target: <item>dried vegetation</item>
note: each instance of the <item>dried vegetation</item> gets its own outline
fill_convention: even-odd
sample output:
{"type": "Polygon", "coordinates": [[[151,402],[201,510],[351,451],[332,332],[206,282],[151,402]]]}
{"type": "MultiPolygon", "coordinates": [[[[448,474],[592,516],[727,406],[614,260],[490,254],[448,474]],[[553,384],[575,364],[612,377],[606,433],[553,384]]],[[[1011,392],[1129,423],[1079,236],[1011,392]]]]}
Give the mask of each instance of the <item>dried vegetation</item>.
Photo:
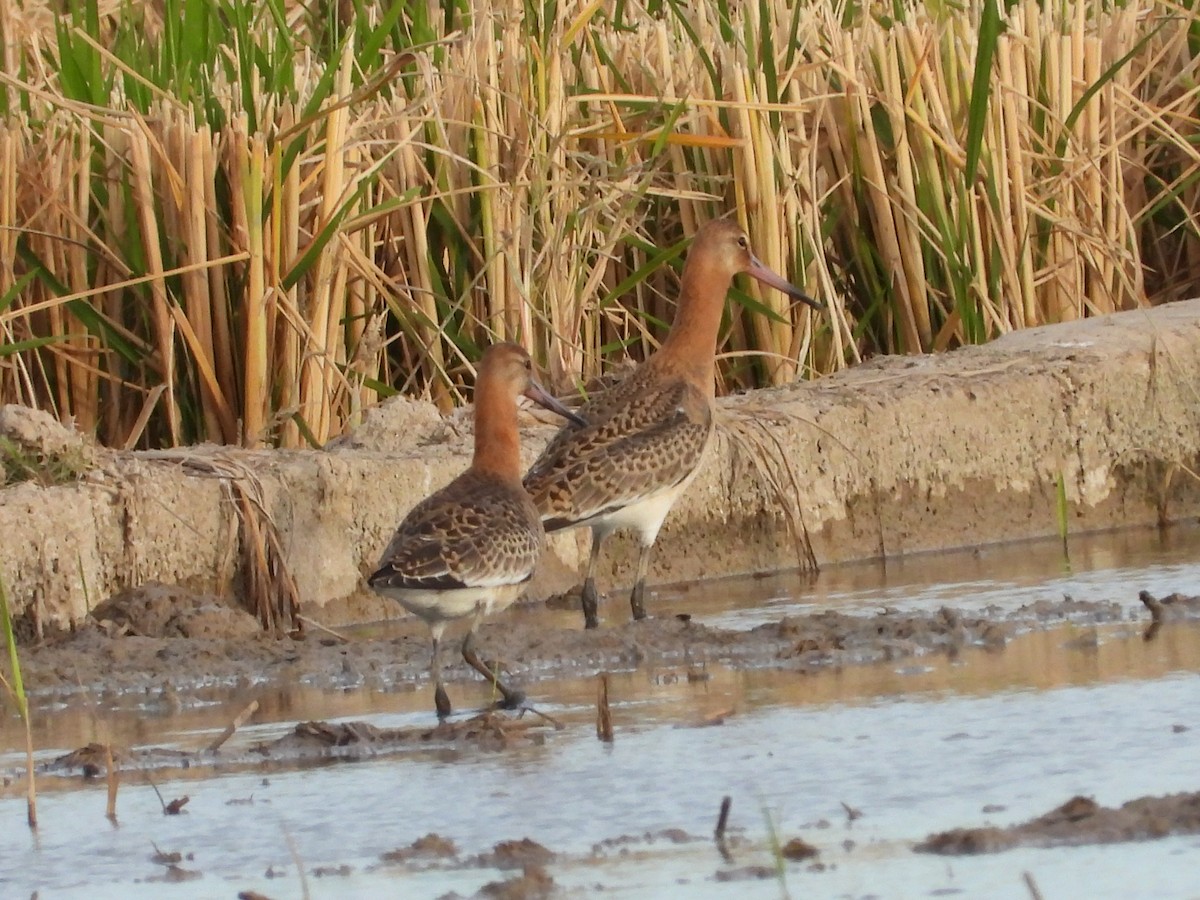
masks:
{"type": "Polygon", "coordinates": [[[66,5],[0,3],[5,57],[0,89],[0,400],[46,408],[112,447],[170,446],[205,440],[254,446],[320,444],[357,421],[363,407],[397,390],[430,397],[444,408],[462,400],[482,346],[496,338],[523,340],[563,391],[653,347],[665,328],[685,240],[700,221],[736,208],[764,261],[831,304],[820,318],[750,284],[736,293],[722,344],[721,388],[780,383],[838,369],[871,353],[939,350],[1019,328],[1198,293],[1197,14],[1174,3],[1081,4],[900,2],[885,16],[869,5],[653,0],[599,4],[405,3],[177,0],[141,5],[92,0],[66,5]]]}

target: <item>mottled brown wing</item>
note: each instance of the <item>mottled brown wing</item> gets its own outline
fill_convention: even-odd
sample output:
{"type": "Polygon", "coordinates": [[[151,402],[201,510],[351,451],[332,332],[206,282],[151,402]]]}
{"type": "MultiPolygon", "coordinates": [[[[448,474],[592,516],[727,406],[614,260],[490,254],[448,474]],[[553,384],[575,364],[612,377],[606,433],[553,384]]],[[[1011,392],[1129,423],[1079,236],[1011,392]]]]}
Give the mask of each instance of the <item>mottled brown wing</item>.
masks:
{"type": "Polygon", "coordinates": [[[372,587],[441,590],[522,583],[531,577],[541,550],[544,534],[536,509],[526,494],[517,485],[502,485],[469,471],[417,505],[400,524],[383,556],[376,572],[368,579],[372,587]]]}
{"type": "Polygon", "coordinates": [[[606,513],[681,482],[698,466],[714,425],[706,397],[683,381],[659,386],[653,391],[626,390],[626,381],[612,389],[622,392],[618,403],[606,394],[584,407],[579,413],[589,424],[583,428],[568,426],[558,433],[527,474],[524,483],[550,532],[606,513]]]}

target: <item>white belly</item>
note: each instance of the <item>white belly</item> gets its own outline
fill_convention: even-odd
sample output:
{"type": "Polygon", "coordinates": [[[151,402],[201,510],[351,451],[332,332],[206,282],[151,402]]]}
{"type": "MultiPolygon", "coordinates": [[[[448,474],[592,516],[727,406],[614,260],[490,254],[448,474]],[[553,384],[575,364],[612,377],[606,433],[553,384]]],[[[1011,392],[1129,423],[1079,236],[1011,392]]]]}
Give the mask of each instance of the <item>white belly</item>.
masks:
{"type": "Polygon", "coordinates": [[[606,514],[589,519],[586,524],[602,537],[620,529],[628,528],[637,532],[644,547],[654,543],[665,518],[676,501],[689,485],[699,470],[698,465],[683,481],[671,487],[653,494],[606,514]]]}
{"type": "Polygon", "coordinates": [[[526,585],[522,583],[503,585],[474,587],[451,590],[432,590],[393,588],[375,588],[383,595],[399,603],[406,609],[419,617],[432,627],[442,626],[451,621],[471,617],[478,618],[502,611],[512,604],[523,592],[526,585]]]}

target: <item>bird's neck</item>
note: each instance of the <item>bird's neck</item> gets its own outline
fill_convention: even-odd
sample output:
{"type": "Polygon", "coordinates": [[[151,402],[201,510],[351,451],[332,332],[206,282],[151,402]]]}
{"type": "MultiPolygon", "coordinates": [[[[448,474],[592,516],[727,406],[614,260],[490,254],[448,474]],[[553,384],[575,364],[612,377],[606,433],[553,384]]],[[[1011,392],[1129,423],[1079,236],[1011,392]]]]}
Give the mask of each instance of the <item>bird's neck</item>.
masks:
{"type": "Polygon", "coordinates": [[[659,364],[688,373],[712,390],[716,344],[726,297],[731,281],[730,277],[703,262],[690,260],[683,270],[679,299],[672,327],[656,356],[662,358],[659,364]]]}
{"type": "Polygon", "coordinates": [[[483,384],[479,387],[475,399],[475,440],[473,468],[481,472],[519,481],[521,472],[519,437],[517,426],[517,400],[504,386],[483,384]]]}

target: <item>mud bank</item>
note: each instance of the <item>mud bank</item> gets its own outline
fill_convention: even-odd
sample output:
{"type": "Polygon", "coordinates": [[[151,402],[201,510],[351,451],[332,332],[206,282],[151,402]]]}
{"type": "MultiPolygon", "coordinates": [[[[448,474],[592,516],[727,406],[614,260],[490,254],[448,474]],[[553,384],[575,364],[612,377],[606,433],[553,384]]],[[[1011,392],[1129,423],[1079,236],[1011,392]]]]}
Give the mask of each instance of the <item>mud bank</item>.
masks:
{"type": "MultiPolygon", "coordinates": [[[[1200,486],[1192,476],[1200,453],[1200,300],[1016,333],[989,344],[937,356],[880,358],[826,379],[722,400],[722,436],[692,489],[667,520],[656,550],[650,580],[661,583],[797,566],[806,540],[818,565],[1057,534],[1060,484],[1072,533],[1191,519],[1200,513],[1200,486]]],[[[464,411],[443,420],[430,405],[399,399],[370,410],[364,426],[320,452],[243,451],[206,447],[175,453],[113,453],[88,448],[89,471],[74,485],[48,487],[28,483],[0,490],[0,528],[6,536],[0,570],[26,635],[81,621],[98,602],[124,589],[153,581],[238,598],[260,560],[289,576],[288,586],[302,610],[329,623],[372,620],[393,614],[362,583],[397,521],[416,501],[460,472],[471,449],[470,418],[464,411]]],[[[556,536],[532,594],[545,596],[571,586],[586,556],[586,534],[556,536]]],[[[66,439],[38,417],[9,409],[4,432],[34,446],[66,439]]],[[[634,559],[632,544],[615,539],[607,544],[599,580],[602,588],[628,582],[634,559]]],[[[523,451],[531,460],[555,428],[530,416],[523,430],[523,451]]]]}
{"type": "MultiPolygon", "coordinates": [[[[1092,625],[1133,621],[1148,641],[1156,638],[1165,621],[1148,607],[1131,614],[1116,603],[1066,599],[1055,602],[1038,601],[1009,613],[975,614],[944,607],[926,612],[880,611],[867,615],[826,611],[780,618],[746,630],[707,626],[684,615],[649,619],[583,632],[573,615],[565,626],[550,623],[542,610],[479,626],[478,646],[536,701],[539,682],[648,667],[690,680],[705,680],[708,667],[719,665],[741,670],[769,667],[805,674],[937,654],[954,658],[971,649],[1001,651],[1015,635],[1070,623],[1092,625]]],[[[323,689],[410,690],[427,686],[430,640],[424,626],[411,619],[393,622],[382,635],[356,635],[347,640],[311,628],[304,637],[275,639],[256,632],[249,614],[231,609],[217,616],[210,597],[184,597],[177,591],[150,588],[124,593],[119,604],[107,605],[72,634],[51,638],[23,654],[22,670],[32,693],[44,697],[141,695],[168,708],[184,703],[199,689],[216,685],[299,684],[323,689]],[[201,631],[179,631],[177,619],[155,614],[169,603],[185,621],[203,622],[201,631]]],[[[1200,619],[1200,598],[1171,595],[1169,623],[1200,619]]],[[[453,653],[442,654],[446,683],[478,683],[478,676],[453,653]]]]}

